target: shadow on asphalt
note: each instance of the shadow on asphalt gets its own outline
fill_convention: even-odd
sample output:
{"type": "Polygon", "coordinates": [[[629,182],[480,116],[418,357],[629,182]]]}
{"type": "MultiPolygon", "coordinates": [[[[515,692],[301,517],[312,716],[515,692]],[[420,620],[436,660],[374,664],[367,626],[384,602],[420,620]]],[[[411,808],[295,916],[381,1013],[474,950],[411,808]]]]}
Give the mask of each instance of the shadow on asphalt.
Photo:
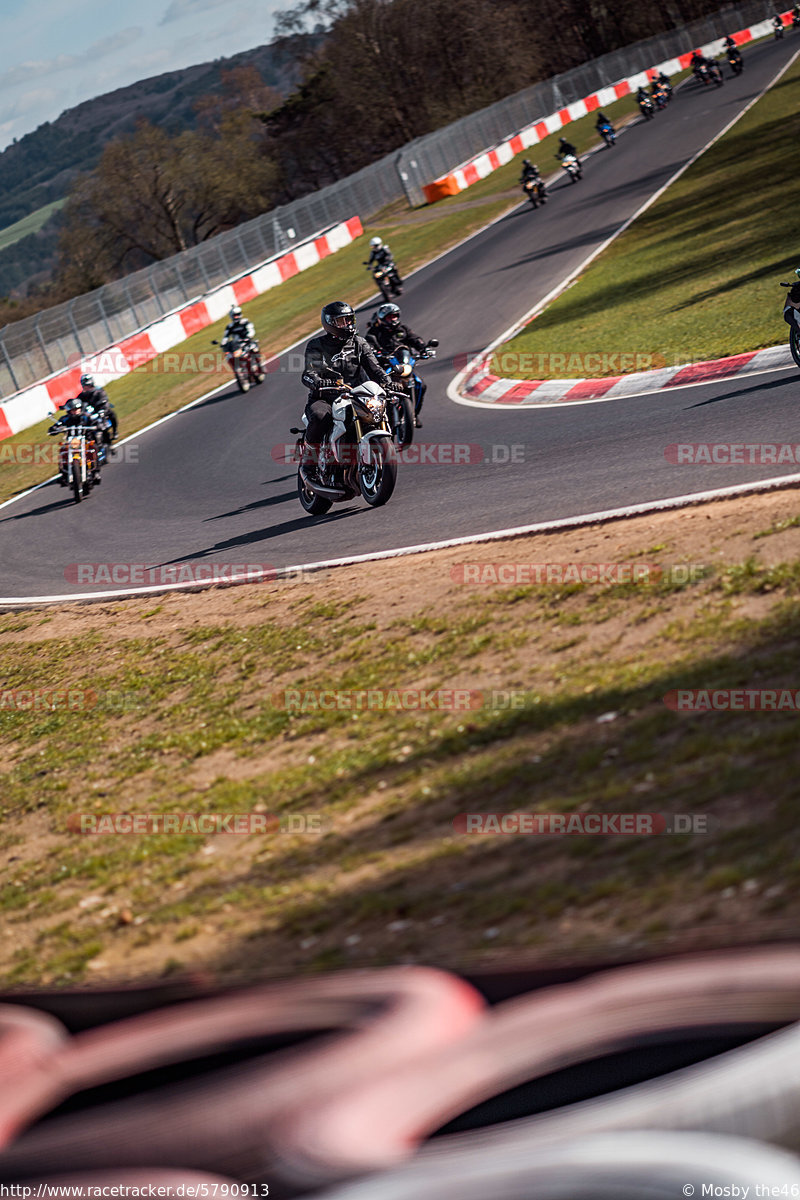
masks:
{"type": "Polygon", "coordinates": [[[738,398],[757,393],[762,393],[768,390],[786,387],[786,378],[781,378],[768,383],[756,384],[718,395],[688,406],[686,411],[718,403],[725,400],[738,398]]]}

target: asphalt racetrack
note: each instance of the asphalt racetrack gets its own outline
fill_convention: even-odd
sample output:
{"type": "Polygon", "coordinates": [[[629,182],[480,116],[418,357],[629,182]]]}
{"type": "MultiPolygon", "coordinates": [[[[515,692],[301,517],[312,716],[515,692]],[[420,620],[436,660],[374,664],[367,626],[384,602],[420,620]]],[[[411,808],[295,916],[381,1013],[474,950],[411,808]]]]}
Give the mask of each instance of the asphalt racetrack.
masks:
{"type": "MultiPolygon", "coordinates": [[[[622,133],[615,148],[588,157],[580,184],[558,178],[546,207],[535,211],[526,203],[409,279],[401,303],[404,319],[422,336],[440,338],[439,359],[421,365],[429,388],[411,462],[400,462],[397,488],[388,506],[372,510],[361,500],[335,505],[325,517],[309,519],[296,498],[296,468],[283,458],[304,403],[301,346],[283,356],[264,384],[243,396],[232,385],[134,439],[135,456],[124,447],[103,474],[102,487],[80,506],[54,482],[0,509],[0,598],[17,598],[75,594],[95,590],[79,582],[75,564],[261,564],[281,567],[428,543],[678,496],[797,472],[797,465],[675,465],[664,452],[675,443],[779,443],[799,441],[797,411],[799,382],[796,368],[610,402],[549,409],[483,409],[454,404],[446,395],[447,385],[461,367],[547,294],[758,94],[798,47],[791,36],[745,50],[745,73],[718,89],[690,83],[679,90],[670,106],[649,123],[638,121],[622,133]]],[[[359,310],[361,333],[376,301],[359,310]]],[[[776,315],[782,300],[776,279],[776,315]]]]}

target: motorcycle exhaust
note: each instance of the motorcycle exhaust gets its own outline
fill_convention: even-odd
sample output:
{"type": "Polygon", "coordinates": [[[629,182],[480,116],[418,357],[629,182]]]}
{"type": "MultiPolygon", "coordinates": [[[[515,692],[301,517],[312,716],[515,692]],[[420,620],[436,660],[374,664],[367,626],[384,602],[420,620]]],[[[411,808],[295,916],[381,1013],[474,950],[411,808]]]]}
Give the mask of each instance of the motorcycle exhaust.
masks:
{"type": "Polygon", "coordinates": [[[325,496],[333,499],[338,498],[345,498],[348,493],[342,489],[327,487],[320,485],[309,479],[304,470],[300,468],[299,473],[302,480],[310,489],[321,496],[325,496]]]}

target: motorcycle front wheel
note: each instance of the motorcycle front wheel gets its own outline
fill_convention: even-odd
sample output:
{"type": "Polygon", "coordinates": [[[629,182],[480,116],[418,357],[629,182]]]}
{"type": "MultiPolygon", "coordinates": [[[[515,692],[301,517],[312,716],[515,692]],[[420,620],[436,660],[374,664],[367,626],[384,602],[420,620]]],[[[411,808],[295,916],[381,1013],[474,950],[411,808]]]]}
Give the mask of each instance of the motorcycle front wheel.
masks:
{"type": "Polygon", "coordinates": [[[387,279],[380,279],[378,282],[379,289],[385,301],[391,301],[391,289],[387,279]]]}
{"type": "Polygon", "coordinates": [[[398,395],[396,405],[393,404],[393,438],[396,445],[402,448],[412,443],[414,434],[414,418],[410,398],[405,395],[398,395]]]}
{"type": "Polygon", "coordinates": [[[358,473],[359,485],[363,499],[372,507],[378,507],[387,503],[394,491],[397,475],[397,453],[393,442],[383,438],[378,441],[372,441],[370,445],[370,462],[359,464],[358,473]]]}
{"type": "Polygon", "coordinates": [[[297,483],[299,500],[305,511],[312,516],[324,515],[331,508],[333,501],[325,497],[320,496],[311,488],[306,485],[299,470],[298,471],[297,483]]]}
{"type": "Polygon", "coordinates": [[[238,387],[240,392],[245,393],[249,390],[250,384],[244,377],[244,373],[241,368],[235,370],[235,375],[238,387]]]}
{"type": "Polygon", "coordinates": [[[795,364],[800,368],[800,327],[792,326],[790,333],[790,348],[795,364]]]}
{"type": "Polygon", "coordinates": [[[83,497],[83,489],[81,477],[81,470],[80,466],[77,462],[72,464],[71,471],[71,479],[74,498],[76,503],[80,503],[83,497]]]}

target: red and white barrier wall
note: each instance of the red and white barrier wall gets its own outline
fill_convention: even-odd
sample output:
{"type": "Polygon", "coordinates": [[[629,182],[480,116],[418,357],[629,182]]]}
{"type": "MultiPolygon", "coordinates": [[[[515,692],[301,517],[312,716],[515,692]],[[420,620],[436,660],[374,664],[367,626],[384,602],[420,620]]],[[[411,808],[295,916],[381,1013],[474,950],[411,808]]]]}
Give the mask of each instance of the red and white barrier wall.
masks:
{"type": "MultiPolygon", "coordinates": [[[[687,68],[693,53],[693,49],[687,53],[655,65],[577,101],[541,120],[528,125],[513,136],[456,168],[451,173],[423,187],[423,192],[429,204],[449,195],[454,195],[482,179],[526,149],[536,144],[573,121],[604,107],[650,83],[653,71],[671,75],[687,68]]],[[[738,46],[772,33],[772,17],[731,35],[738,46]]],[[[724,38],[719,38],[699,47],[703,55],[719,55],[724,47],[724,38]]],[[[791,12],[781,14],[784,24],[791,22],[791,12]]]]}
{"type": "Polygon", "coordinates": [[[226,315],[232,304],[242,304],[269,290],[347,245],[364,232],[358,216],[331,228],[299,245],[292,251],[272,260],[157,321],[151,325],[94,355],[77,361],[74,366],[16,394],[0,404],[0,440],[19,432],[46,418],[80,391],[80,375],[85,372],[93,374],[98,384],[103,386],[150,361],[226,315]]]}

